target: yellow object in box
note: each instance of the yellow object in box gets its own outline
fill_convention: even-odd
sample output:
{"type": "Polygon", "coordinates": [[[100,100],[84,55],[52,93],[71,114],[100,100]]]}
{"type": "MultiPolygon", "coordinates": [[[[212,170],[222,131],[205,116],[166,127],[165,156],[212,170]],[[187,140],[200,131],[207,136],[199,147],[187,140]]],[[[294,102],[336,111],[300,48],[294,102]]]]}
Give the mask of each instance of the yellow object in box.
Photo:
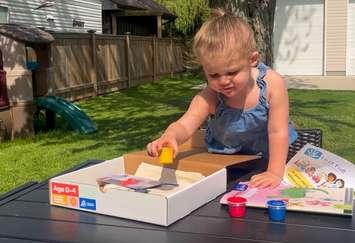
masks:
{"type": "Polygon", "coordinates": [[[159,159],[160,163],[166,164],[170,164],[173,163],[173,149],[170,147],[163,147],[160,152],[159,159]]]}

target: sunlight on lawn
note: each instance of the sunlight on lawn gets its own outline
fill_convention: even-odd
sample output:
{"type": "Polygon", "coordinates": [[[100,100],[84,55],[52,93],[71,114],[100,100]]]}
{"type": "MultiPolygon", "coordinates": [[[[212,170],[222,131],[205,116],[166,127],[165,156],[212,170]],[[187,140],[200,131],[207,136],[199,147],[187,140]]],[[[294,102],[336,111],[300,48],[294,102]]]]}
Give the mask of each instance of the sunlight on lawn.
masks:
{"type": "MultiPolygon", "coordinates": [[[[110,159],[134,150],[144,149],[146,144],[161,133],[170,122],[178,118],[187,107],[192,97],[198,91],[193,88],[203,83],[202,79],[196,76],[182,75],[171,79],[166,77],[158,82],[152,83],[110,94],[80,101],[76,103],[82,109],[98,124],[98,132],[94,134],[82,135],[71,131],[67,123],[62,118],[57,118],[57,126],[55,130],[48,132],[40,132],[34,138],[17,140],[0,144],[0,161],[2,168],[0,175],[0,193],[3,193],[29,181],[41,181],[89,159],[110,159]]],[[[355,143],[353,139],[355,133],[355,92],[330,91],[290,90],[290,117],[297,127],[304,128],[321,128],[323,132],[323,147],[328,150],[355,162],[355,154],[353,150],[355,143]]]]}

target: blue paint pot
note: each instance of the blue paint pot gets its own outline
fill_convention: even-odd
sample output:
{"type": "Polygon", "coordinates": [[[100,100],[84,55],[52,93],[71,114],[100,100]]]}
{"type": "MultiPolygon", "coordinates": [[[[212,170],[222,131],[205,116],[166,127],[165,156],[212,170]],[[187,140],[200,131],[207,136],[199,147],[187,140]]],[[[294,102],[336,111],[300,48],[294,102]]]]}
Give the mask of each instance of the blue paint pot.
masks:
{"type": "Polygon", "coordinates": [[[286,209],[286,204],[284,201],[280,200],[269,200],[271,201],[267,201],[268,212],[270,220],[275,221],[282,221],[285,219],[286,209]]]}

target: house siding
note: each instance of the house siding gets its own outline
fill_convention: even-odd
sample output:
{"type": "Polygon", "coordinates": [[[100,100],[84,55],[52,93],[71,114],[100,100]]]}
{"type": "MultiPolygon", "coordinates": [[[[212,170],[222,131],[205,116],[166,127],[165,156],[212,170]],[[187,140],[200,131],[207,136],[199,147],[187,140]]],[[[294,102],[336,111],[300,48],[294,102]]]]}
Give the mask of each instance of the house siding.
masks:
{"type": "Polygon", "coordinates": [[[348,0],[327,0],[326,3],[326,45],[325,49],[326,51],[326,68],[325,66],[326,75],[346,75],[346,58],[347,28],[347,4],[348,0]]]}
{"type": "Polygon", "coordinates": [[[347,28],[348,32],[347,37],[347,59],[348,63],[347,64],[347,74],[350,75],[355,75],[355,0],[349,0],[348,7],[348,24],[347,28]]]}
{"type": "Polygon", "coordinates": [[[98,33],[102,33],[102,0],[64,0],[56,1],[56,4],[53,6],[36,10],[34,9],[44,2],[43,0],[0,0],[0,6],[9,8],[9,23],[29,24],[34,25],[37,27],[43,27],[50,30],[61,32],[85,32],[90,29],[94,30],[98,33]],[[84,23],[84,28],[73,27],[73,20],[75,19],[84,23]],[[53,19],[52,22],[47,20],[47,18],[53,19]]]}

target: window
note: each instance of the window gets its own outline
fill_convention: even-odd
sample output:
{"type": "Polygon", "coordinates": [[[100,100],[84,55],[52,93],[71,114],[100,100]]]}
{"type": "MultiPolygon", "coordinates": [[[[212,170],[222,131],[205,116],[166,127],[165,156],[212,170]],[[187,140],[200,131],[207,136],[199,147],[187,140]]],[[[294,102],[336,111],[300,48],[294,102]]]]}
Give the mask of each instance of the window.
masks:
{"type": "MultiPolygon", "coordinates": [[[[7,72],[3,71],[3,58],[1,48],[0,51],[0,109],[6,107],[6,109],[9,105],[9,101],[7,92],[6,79],[6,73],[7,72]]],[[[1,121],[0,123],[0,142],[1,140],[1,121]]]]}
{"type": "Polygon", "coordinates": [[[8,23],[8,9],[9,8],[5,7],[0,6],[0,23],[8,23]]]}

